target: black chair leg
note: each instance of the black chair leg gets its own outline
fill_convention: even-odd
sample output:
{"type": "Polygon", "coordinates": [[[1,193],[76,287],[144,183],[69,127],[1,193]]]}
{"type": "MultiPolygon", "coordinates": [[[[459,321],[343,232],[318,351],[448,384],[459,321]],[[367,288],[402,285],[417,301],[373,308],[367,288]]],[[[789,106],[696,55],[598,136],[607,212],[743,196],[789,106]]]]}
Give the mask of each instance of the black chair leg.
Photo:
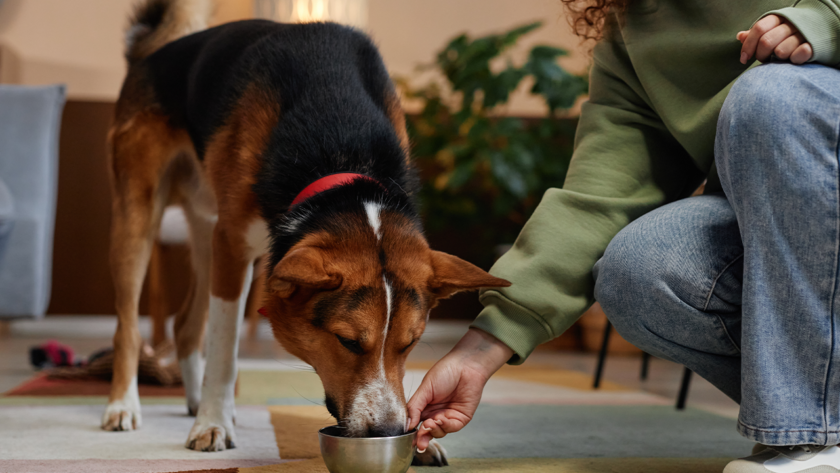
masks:
{"type": "Polygon", "coordinates": [[[640,375],[640,379],[643,381],[647,380],[651,355],[646,352],[642,352],[642,362],[640,375]]]}
{"type": "Polygon", "coordinates": [[[677,400],[676,407],[677,410],[683,410],[686,405],[687,396],[692,374],[691,370],[687,368],[684,368],[684,372],[682,380],[680,389],[677,400]]]}
{"type": "Polygon", "coordinates": [[[599,355],[593,386],[594,389],[598,389],[600,385],[606,356],[608,348],[609,340],[612,329],[611,322],[607,321],[604,332],[603,340],[599,355]]]}

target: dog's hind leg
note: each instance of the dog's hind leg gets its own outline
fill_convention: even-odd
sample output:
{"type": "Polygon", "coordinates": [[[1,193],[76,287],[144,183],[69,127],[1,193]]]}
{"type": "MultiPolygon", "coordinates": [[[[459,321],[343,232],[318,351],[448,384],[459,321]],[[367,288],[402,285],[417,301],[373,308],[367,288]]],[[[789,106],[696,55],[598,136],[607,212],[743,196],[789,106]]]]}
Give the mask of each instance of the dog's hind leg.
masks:
{"type": "Polygon", "coordinates": [[[138,305],[143,282],[150,258],[154,234],[158,228],[163,208],[168,198],[168,185],[165,173],[168,162],[179,153],[186,135],[170,128],[164,117],[142,113],[125,123],[115,125],[109,136],[111,181],[113,194],[110,263],[115,290],[118,324],[114,339],[113,375],[109,403],[102,418],[102,428],[111,431],[124,431],[139,428],[141,424],[140,406],[137,384],[138,360],[142,342],[138,326],[138,305]]]}
{"type": "Polygon", "coordinates": [[[197,211],[193,206],[188,204],[184,208],[190,228],[190,248],[193,271],[193,282],[190,300],[175,317],[175,338],[179,363],[186,395],[188,411],[190,415],[196,415],[199,407],[204,370],[204,366],[201,351],[209,304],[210,269],[212,234],[215,223],[213,219],[197,211]]]}

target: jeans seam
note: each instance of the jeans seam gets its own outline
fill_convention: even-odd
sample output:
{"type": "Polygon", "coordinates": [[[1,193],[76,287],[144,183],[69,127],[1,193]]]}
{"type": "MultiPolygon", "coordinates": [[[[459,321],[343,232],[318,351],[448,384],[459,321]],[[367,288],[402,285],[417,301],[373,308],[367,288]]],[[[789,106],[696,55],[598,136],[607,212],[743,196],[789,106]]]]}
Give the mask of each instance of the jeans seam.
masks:
{"type": "Polygon", "coordinates": [[[825,433],[840,433],[840,429],[836,430],[832,430],[824,429],[821,430],[817,429],[791,429],[775,430],[756,427],[748,424],[739,419],[737,423],[745,428],[756,431],[761,432],[775,433],[794,432],[802,432],[825,433]]]}
{"type": "MultiPolygon", "coordinates": [[[[828,391],[829,379],[832,369],[832,361],[835,350],[835,318],[834,314],[835,308],[835,299],[837,295],[838,269],[840,271],[840,228],[840,217],[835,213],[835,264],[832,287],[832,292],[829,305],[830,329],[830,349],[828,362],[826,364],[823,395],[823,422],[827,429],[829,424],[828,403],[828,391]]],[[[838,132],[838,137],[835,141],[835,156],[838,157],[838,166],[836,169],[835,203],[840,205],[840,132],[838,132]]]]}
{"type": "Polygon", "coordinates": [[[720,323],[721,326],[723,331],[726,335],[732,345],[739,355],[741,352],[740,348],[737,344],[727,329],[725,324],[722,319],[718,314],[714,314],[717,318],[720,323]]]}
{"type": "MultiPolygon", "coordinates": [[[[708,292],[702,311],[707,312],[713,292],[720,277],[734,264],[738,261],[743,258],[744,254],[742,252],[740,255],[728,263],[718,274],[714,279],[708,292]]],[[[742,353],[739,347],[729,332],[722,318],[718,314],[714,314],[717,318],[724,332],[732,345],[738,353],[742,353]]]]}

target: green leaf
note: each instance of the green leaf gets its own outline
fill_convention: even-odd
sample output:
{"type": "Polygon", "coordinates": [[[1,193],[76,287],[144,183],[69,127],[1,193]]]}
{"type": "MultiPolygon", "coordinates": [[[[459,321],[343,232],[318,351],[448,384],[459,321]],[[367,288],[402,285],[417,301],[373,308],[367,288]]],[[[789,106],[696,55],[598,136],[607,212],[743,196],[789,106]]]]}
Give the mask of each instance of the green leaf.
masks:
{"type": "Polygon", "coordinates": [[[456,189],[464,185],[472,177],[475,166],[475,162],[462,162],[457,164],[450,177],[447,184],[448,188],[456,189]]]}
{"type": "Polygon", "coordinates": [[[501,185],[506,190],[512,194],[520,198],[524,198],[527,194],[527,188],[522,174],[512,166],[507,163],[503,153],[499,151],[490,152],[490,157],[492,173],[497,183],[501,185]]]}
{"type": "Polygon", "coordinates": [[[525,146],[521,143],[515,142],[508,148],[506,153],[509,160],[517,163],[519,168],[527,172],[533,170],[535,165],[536,160],[534,154],[525,146]]]}
{"type": "Polygon", "coordinates": [[[524,64],[507,59],[506,67],[496,74],[490,65],[517,43],[521,37],[539,27],[539,23],[531,23],[501,33],[472,38],[465,34],[455,37],[438,52],[432,65],[441,74],[423,86],[413,88],[409,80],[399,80],[399,86],[404,96],[420,103],[419,114],[408,116],[407,125],[415,159],[423,180],[419,195],[427,230],[456,228],[465,230],[474,240],[474,251],[483,257],[492,253],[487,244],[514,239],[520,227],[535,209],[546,188],[562,185],[572,153],[575,125],[573,120],[556,120],[555,110],[571,107],[588,86],[585,78],[568,73],[557,61],[568,52],[550,45],[532,47],[524,64]],[[527,76],[535,82],[530,92],[544,99],[550,112],[542,119],[524,119],[495,115],[492,111],[510,101],[510,96],[527,76]]]}
{"type": "Polygon", "coordinates": [[[503,117],[496,122],[495,127],[495,132],[503,136],[507,136],[507,137],[519,135],[524,132],[527,133],[524,128],[524,124],[522,120],[516,117],[503,117]]]}
{"type": "Polygon", "coordinates": [[[561,48],[545,45],[539,45],[534,47],[533,47],[529,54],[531,58],[538,59],[549,59],[553,60],[561,56],[566,56],[569,54],[567,50],[561,48]]]}

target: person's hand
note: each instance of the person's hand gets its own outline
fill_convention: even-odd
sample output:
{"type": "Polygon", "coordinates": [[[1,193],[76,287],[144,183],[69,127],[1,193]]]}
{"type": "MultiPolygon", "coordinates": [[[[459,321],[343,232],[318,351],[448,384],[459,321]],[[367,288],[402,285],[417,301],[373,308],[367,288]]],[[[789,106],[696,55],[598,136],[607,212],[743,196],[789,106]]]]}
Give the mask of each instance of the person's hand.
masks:
{"type": "Polygon", "coordinates": [[[434,365],[424,378],[420,386],[407,404],[409,418],[406,431],[412,430],[421,423],[416,441],[417,451],[424,452],[432,438],[443,438],[446,434],[459,431],[470,422],[480,401],[483,389],[488,379],[512,357],[513,351],[496,338],[478,329],[471,329],[448,354],[434,365]]]}
{"type": "Polygon", "coordinates": [[[794,64],[803,64],[812,58],[813,48],[793,25],[776,15],[768,15],[754,24],[749,31],[741,31],[735,36],[742,44],[740,62],[745,65],[754,55],[760,62],[766,62],[772,55],[781,60],[788,60],[794,64]]]}

